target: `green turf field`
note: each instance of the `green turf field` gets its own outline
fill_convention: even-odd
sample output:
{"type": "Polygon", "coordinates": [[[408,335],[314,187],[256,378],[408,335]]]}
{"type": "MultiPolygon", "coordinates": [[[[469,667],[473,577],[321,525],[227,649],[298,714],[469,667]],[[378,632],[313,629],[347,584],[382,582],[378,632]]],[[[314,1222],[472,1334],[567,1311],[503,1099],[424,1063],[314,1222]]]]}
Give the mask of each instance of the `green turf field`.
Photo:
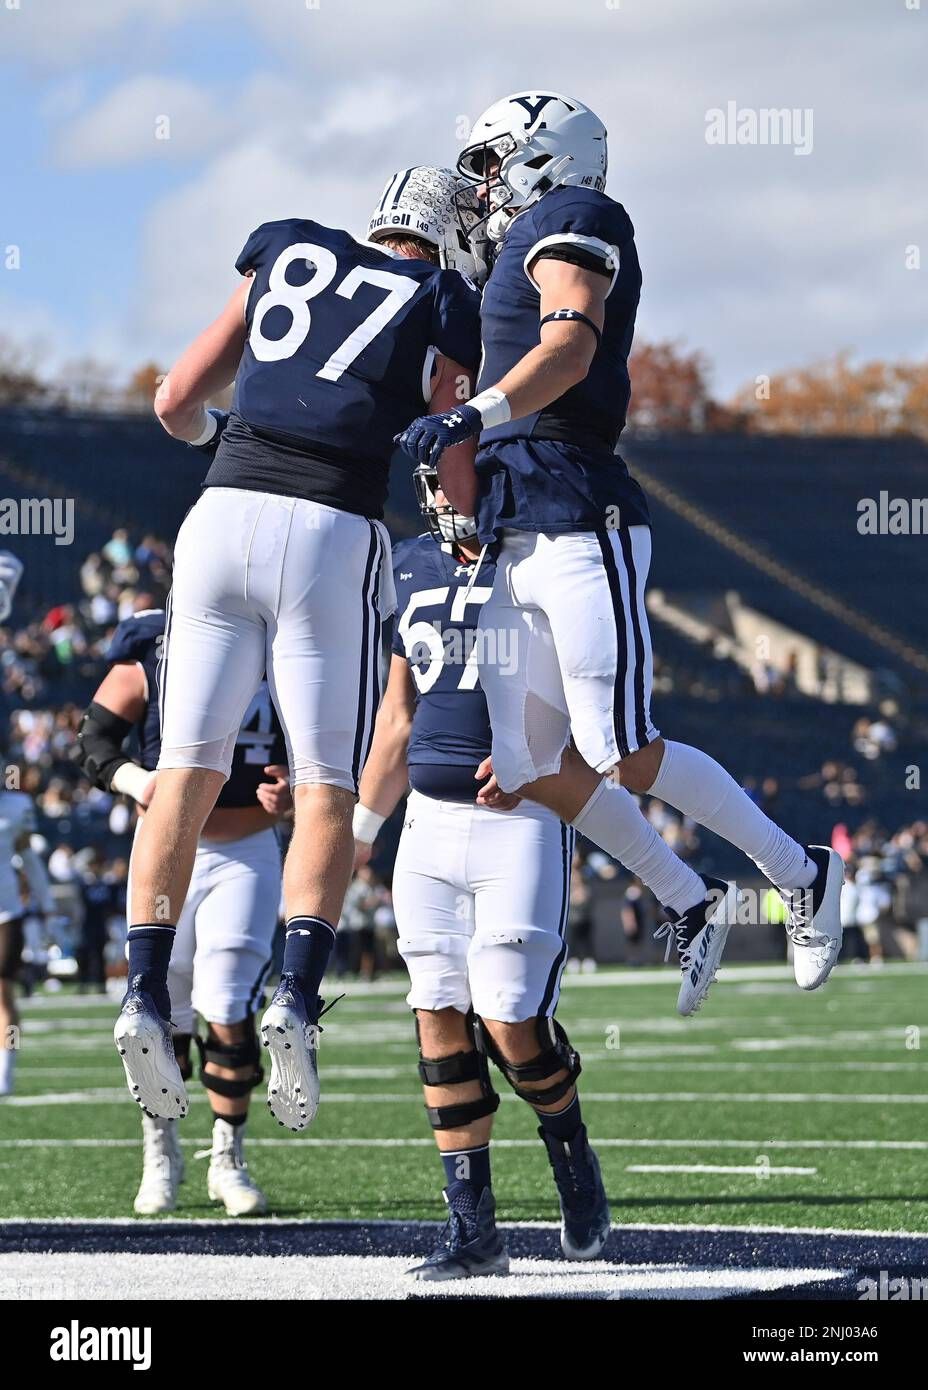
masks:
{"type": "MultiPolygon", "coordinates": [[[[928,966],[889,966],[880,971],[845,967],[819,994],[802,995],[784,968],[733,969],[716,985],[701,1015],[685,1021],[674,1014],[676,973],[613,972],[566,978],[559,1015],[582,1055],[584,1108],[617,1223],[751,1224],[928,1232],[928,966]]],[[[308,1136],[287,1136],[268,1115],[259,1089],[249,1130],[251,1169],[270,1197],[272,1213],[283,1218],[439,1218],[441,1168],[434,1154],[417,1084],[412,1024],[399,978],[368,989],[354,985],[327,1020],[320,1056],[323,1104],[308,1136]]],[[[127,1217],[139,1176],[138,1115],[123,1089],[122,1070],[110,1040],[115,1004],[66,993],[37,997],[26,1005],[16,1096],[0,1103],[0,1217],[127,1217]]],[[[558,1214],[546,1162],[529,1110],[500,1081],[494,1178],[500,1215],[507,1220],[554,1219],[558,1214]]],[[[209,1141],[209,1111],[203,1092],[193,1083],[191,1112],[180,1128],[189,1163],[176,1217],[216,1216],[205,1194],[205,1161],[193,1162],[194,1150],[209,1141]]]]}

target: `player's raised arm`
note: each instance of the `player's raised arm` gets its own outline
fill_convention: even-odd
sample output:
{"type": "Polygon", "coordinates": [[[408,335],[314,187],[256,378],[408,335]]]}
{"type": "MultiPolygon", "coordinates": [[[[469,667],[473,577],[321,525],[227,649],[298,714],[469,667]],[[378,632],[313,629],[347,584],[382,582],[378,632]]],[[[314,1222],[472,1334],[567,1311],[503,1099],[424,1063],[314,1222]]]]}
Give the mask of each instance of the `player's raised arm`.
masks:
{"type": "Polygon", "coordinates": [[[392,813],[408,786],[408,777],[406,757],[415,701],[413,681],[406,657],[393,653],[387,685],[377,716],[371,750],[359,784],[359,799],[354,811],[353,826],[356,844],[362,847],[356,855],[356,861],[366,862],[371,847],[383,823],[392,813]]]}
{"type": "Polygon", "coordinates": [[[237,287],[220,315],[184,352],[165,377],[157,391],[154,404],[155,412],[166,431],[174,437],[195,444],[206,444],[218,428],[214,418],[205,411],[205,402],[234,380],[245,344],[246,334],[244,308],[250,286],[250,278],[237,287]]]}
{"type": "Polygon", "coordinates": [[[511,419],[517,419],[543,409],[587,377],[603,327],[606,299],[611,286],[610,276],[559,260],[540,259],[529,268],[540,293],[540,341],[492,389],[505,397],[511,419]]]}

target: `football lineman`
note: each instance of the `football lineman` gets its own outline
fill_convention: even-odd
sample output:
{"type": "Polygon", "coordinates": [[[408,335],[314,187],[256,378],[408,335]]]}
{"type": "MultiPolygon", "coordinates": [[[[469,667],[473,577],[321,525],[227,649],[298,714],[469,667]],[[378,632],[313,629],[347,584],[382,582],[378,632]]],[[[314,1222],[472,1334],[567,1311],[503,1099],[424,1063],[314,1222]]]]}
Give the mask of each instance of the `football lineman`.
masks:
{"type": "MultiPolygon", "coordinates": [[[[196,848],[189,891],[178,923],[168,978],[174,1028],[173,1049],[182,1078],[192,1075],[191,1045],[195,1041],[200,1058],[200,1077],[213,1111],[212,1143],[207,1180],[208,1195],[234,1217],[266,1211],[268,1202],[246,1167],[243,1144],[251,1090],[263,1079],[253,1016],[271,963],[281,879],[280,849],[273,825],[291,806],[283,739],[265,681],[259,684],[232,749],[230,775],[204,825],[196,848]],[[197,1033],[196,1013],[207,1023],[205,1040],[197,1033]]],[[[107,651],[109,670],[81,719],[77,752],[85,773],[101,788],[133,797],[144,817],[150,810],[159,778],[159,695],[163,670],[161,647],[165,626],[164,609],[143,610],[119,624],[107,651]],[[134,731],[140,760],[132,760],[124,745],[134,731]]],[[[143,1176],[133,1207],[138,1214],[153,1215],[174,1209],[185,1168],[174,1122],[143,1111],[143,1176]]]]}
{"type": "Polygon", "coordinates": [[[674,856],[640,814],[630,792],[653,794],[743,850],[779,889],[789,906],[796,980],[806,990],[823,984],[836,960],[842,939],[838,906],[844,866],[836,851],[798,844],[763,813],[721,766],[695,747],[662,739],[650,716],[652,658],[644,598],[651,548],[647,499],[615,451],[631,394],[627,366],[642,281],[631,222],[624,208],[604,193],[607,163],[605,127],[585,104],[551,92],[522,92],[497,101],[477,121],[458,167],[477,187],[495,254],[482,305],[483,357],[477,396],[456,411],[418,418],[400,439],[415,459],[437,463],[444,449],[480,435],[478,536],[499,549],[494,593],[481,612],[481,628],[520,644],[515,677],[490,662],[481,673],[493,726],[492,766],[497,780],[480,793],[490,805],[497,787],[541,801],[637,874],[665,906],[684,974],[677,1006],[685,1014],[698,1007],[715,973],[738,903],[735,886],[701,877],[674,856]],[[620,787],[604,780],[617,767],[620,787]]]}
{"type": "MultiPolygon", "coordinates": [[[[518,1096],[534,1108],[557,1185],[562,1215],[561,1248],[568,1259],[596,1259],[609,1235],[609,1211],[597,1160],[588,1142],[577,1092],[580,1059],[554,1017],[564,963],[574,831],[540,803],[500,797],[497,810],[476,804],[476,772],[490,752],[490,723],[478,678],[476,636],[478,610],[493,592],[494,560],[480,557],[475,522],[449,506],[434,469],[425,463],[414,474],[421,507],[431,532],[396,546],[394,560],[398,610],[390,672],[354,819],[359,861],[364,862],[381,824],[411,785],[392,883],[399,947],[411,979],[408,1002],[415,1012],[425,1104],[445,1170],[449,1219],[437,1249],[411,1272],[417,1279],[438,1280],[508,1272],[508,1250],[496,1226],[489,1151],[492,1117],[499,1104],[487,1062],[492,1058],[518,1096]]],[[[493,655],[505,665],[507,652],[493,655]]]]}
{"type": "MultiPolygon", "coordinates": [[[[155,1116],[182,1117],[187,1101],[170,1045],[167,969],[199,834],[229,771],[237,731],[264,671],[285,732],[295,798],[295,829],[285,868],[286,939],[281,982],[260,1027],[270,1054],[269,1104],[280,1123],[299,1131],[312,1120],[320,1095],[315,1053],[322,1000],[317,998],[352,866],[351,815],[380,697],[380,633],[394,606],[389,540],[381,519],[395,432],[427,400],[441,410],[468,396],[479,357],[478,291],[453,267],[472,260],[458,240],[452,201],[459,178],[445,169],[406,169],[395,175],[382,195],[382,211],[418,193],[405,231],[373,244],[307,218],[266,223],[251,234],[236,263],[244,281],[214,324],[182,355],[156,394],[156,412],[169,433],[214,453],[200,499],[188,514],[178,536],[167,632],[158,795],[141,827],[132,863],[129,989],[114,1033],[132,1091],[155,1116]],[[203,402],[235,377],[235,394],[229,417],[207,413],[203,402]]],[[[443,485],[464,511],[473,510],[473,446],[469,444],[443,462],[443,485]]]]}
{"type": "Polygon", "coordinates": [[[0,788],[0,1096],[12,1094],[18,1047],[19,1016],[14,995],[14,985],[22,963],[26,909],[21,878],[25,881],[32,910],[45,918],[54,911],[48,877],[42,858],[31,848],[31,836],[36,830],[35,813],[31,797],[24,792],[0,788]]]}

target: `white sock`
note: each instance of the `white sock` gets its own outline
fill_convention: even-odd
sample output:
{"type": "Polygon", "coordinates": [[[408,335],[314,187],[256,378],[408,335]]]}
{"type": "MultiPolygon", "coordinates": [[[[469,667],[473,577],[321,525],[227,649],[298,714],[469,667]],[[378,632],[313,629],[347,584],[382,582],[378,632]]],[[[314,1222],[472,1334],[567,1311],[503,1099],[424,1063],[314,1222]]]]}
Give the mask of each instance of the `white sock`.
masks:
{"type": "Polygon", "coordinates": [[[645,817],[628,791],[604,779],[572,823],[576,829],[616,859],[645,883],[662,905],[681,914],[706,898],[706,886],[702,878],[673,852],[645,817]]]}
{"type": "Polygon", "coordinates": [[[649,794],[666,802],[746,853],[771,882],[783,889],[806,888],[814,882],[817,870],[803,848],[763,813],[725,769],[702,751],[687,745],[665,740],[665,749],[660,769],[649,794]]]}
{"type": "Polygon", "coordinates": [[[13,1085],[13,1076],[17,1054],[15,1049],[0,1047],[0,1095],[7,1095],[12,1093],[13,1085]]]}

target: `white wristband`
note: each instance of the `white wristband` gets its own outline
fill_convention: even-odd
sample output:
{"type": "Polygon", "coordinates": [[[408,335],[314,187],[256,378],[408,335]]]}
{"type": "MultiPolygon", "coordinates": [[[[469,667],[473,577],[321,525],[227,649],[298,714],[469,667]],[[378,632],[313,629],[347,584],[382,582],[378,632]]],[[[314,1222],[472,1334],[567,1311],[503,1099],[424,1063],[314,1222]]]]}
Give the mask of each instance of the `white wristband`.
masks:
{"type": "Polygon", "coordinates": [[[489,388],[467,402],[470,407],[477,410],[480,415],[484,428],[488,429],[509,422],[511,418],[511,412],[509,402],[505,394],[495,388],[489,388]]]}
{"type": "Polygon", "coordinates": [[[354,838],[366,844],[372,844],[385,821],[386,817],[364,806],[360,802],[355,805],[353,816],[353,830],[354,838]]]}
{"type": "Polygon", "coordinates": [[[118,767],[111,780],[111,790],[128,796],[137,801],[141,801],[147,791],[149,783],[155,774],[132,762],[127,762],[118,767]]]}
{"type": "Polygon", "coordinates": [[[203,412],[204,422],[201,433],[195,438],[187,442],[192,446],[197,447],[202,446],[209,442],[214,436],[218,428],[218,420],[215,413],[204,410],[203,412]]]}

